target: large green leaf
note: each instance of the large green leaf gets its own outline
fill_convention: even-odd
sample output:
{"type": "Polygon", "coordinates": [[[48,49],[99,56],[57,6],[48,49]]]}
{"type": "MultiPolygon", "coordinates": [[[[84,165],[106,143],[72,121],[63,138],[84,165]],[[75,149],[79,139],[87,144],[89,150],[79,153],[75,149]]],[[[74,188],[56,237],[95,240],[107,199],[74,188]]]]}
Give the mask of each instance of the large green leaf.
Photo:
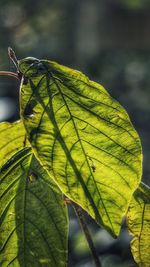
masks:
{"type": "Polygon", "coordinates": [[[24,148],[16,154],[2,167],[0,175],[0,198],[1,202],[0,209],[0,266],[3,267],[9,266],[22,267],[54,267],[59,266],[64,267],[68,264],[66,263],[67,251],[67,240],[68,224],[65,204],[59,189],[54,182],[50,180],[48,174],[40,165],[33,155],[30,148],[24,148]]]}
{"type": "Polygon", "coordinates": [[[0,123],[0,167],[14,154],[24,146],[29,146],[29,145],[26,139],[24,126],[22,122],[20,121],[16,121],[18,122],[10,123],[6,122],[0,123]]]}
{"type": "Polygon", "coordinates": [[[71,199],[80,205],[95,219],[106,228],[115,236],[119,234],[121,221],[127,210],[129,202],[134,191],[137,188],[141,178],[141,146],[139,138],[131,123],[126,111],[114,100],[110,96],[102,86],[89,80],[86,76],[79,72],[60,65],[54,62],[43,60],[39,61],[33,58],[27,58],[19,62],[20,69],[24,76],[21,87],[21,115],[28,134],[29,139],[36,155],[42,164],[49,172],[53,177],[63,192],[71,199]]]}
{"type": "Polygon", "coordinates": [[[141,184],[134,194],[131,200],[131,201],[127,215],[127,222],[129,229],[130,233],[133,237],[132,241],[131,242],[131,247],[132,253],[136,262],[137,262],[139,267],[149,267],[150,265],[150,188],[147,186],[141,183],[141,184]]]}

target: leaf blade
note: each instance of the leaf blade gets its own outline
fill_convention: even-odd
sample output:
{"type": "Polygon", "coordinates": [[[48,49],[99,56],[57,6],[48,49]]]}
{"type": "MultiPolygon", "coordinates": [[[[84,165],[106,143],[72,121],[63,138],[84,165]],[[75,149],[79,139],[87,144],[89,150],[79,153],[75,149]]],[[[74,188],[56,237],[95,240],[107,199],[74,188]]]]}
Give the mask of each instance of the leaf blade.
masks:
{"type": "Polygon", "coordinates": [[[133,236],[133,238],[131,242],[131,249],[133,256],[139,267],[149,267],[150,259],[150,188],[142,183],[141,183],[139,187],[135,192],[131,200],[131,205],[130,203],[129,209],[127,213],[127,224],[129,229],[129,233],[133,236]]]}
{"type": "Polygon", "coordinates": [[[0,248],[0,261],[2,267],[14,265],[19,267],[48,266],[66,266],[67,248],[67,238],[68,226],[67,213],[63,199],[59,189],[49,178],[47,173],[40,165],[33,155],[30,148],[24,148],[16,154],[2,167],[0,175],[0,196],[1,200],[0,215],[0,227],[1,231],[0,248]]]}
{"type": "Polygon", "coordinates": [[[19,121],[13,123],[5,122],[0,123],[0,134],[1,138],[0,149],[0,167],[10,158],[11,158],[13,154],[14,154],[25,146],[30,146],[28,141],[26,139],[26,135],[24,127],[23,122],[19,121]]]}
{"type": "Polygon", "coordinates": [[[39,68],[37,63],[30,65],[27,59],[20,61],[20,68],[28,79],[28,84],[23,85],[21,91],[21,110],[22,116],[33,150],[43,166],[47,169],[62,190],[67,196],[80,205],[95,219],[106,228],[115,236],[119,233],[121,221],[127,210],[129,202],[134,191],[137,187],[141,178],[141,165],[142,157],[140,140],[132,125],[126,112],[116,101],[112,99],[103,87],[91,81],[83,74],[65,67],[53,62],[41,60],[39,68]],[[25,113],[28,106],[32,106],[33,117],[29,118],[25,113]]]}

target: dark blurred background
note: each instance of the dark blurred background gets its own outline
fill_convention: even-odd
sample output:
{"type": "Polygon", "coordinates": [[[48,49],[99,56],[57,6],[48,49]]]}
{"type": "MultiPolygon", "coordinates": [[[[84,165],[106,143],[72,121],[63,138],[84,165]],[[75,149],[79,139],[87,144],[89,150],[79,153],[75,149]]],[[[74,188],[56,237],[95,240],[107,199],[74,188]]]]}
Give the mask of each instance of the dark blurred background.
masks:
{"type": "MultiPolygon", "coordinates": [[[[29,56],[50,59],[79,70],[88,75],[91,79],[101,83],[110,93],[115,98],[125,107],[129,114],[131,119],[141,138],[143,147],[144,157],[144,169],[143,180],[150,185],[150,166],[149,162],[150,156],[150,141],[149,137],[150,133],[150,25],[150,0],[46,0],[42,1],[38,0],[0,0],[0,70],[4,70],[15,71],[15,68],[8,58],[7,53],[7,47],[10,46],[14,49],[19,59],[29,56]]],[[[86,215],[89,226],[104,267],[132,267],[136,266],[132,258],[129,247],[129,237],[124,224],[120,236],[117,240],[113,240],[108,233],[99,227],[86,215]]],[[[86,242],[74,214],[73,210],[70,207],[69,267],[94,267],[90,255],[86,242]]],[[[19,91],[19,84],[14,78],[0,77],[0,121],[13,121],[19,119],[18,95],[19,91]]]]}

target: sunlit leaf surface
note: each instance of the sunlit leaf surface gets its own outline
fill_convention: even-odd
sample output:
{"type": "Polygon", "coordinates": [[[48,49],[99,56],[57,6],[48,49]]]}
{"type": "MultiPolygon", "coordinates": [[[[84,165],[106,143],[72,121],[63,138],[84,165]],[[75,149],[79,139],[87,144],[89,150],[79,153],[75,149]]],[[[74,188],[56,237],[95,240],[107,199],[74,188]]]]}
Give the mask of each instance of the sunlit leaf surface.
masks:
{"type": "Polygon", "coordinates": [[[7,266],[32,267],[54,267],[58,266],[65,267],[66,265],[67,247],[67,235],[68,227],[66,209],[60,191],[53,181],[50,180],[47,173],[39,164],[33,155],[30,148],[25,148],[13,156],[2,168],[0,176],[0,199],[1,203],[0,208],[0,266],[3,267],[7,266]]]}
{"type": "Polygon", "coordinates": [[[102,86],[89,80],[86,76],[79,72],[60,65],[54,62],[43,60],[39,61],[33,58],[27,58],[19,62],[19,67],[25,78],[21,86],[21,115],[28,133],[28,137],[32,145],[35,154],[43,165],[53,177],[61,189],[67,196],[80,205],[95,219],[106,228],[115,236],[119,234],[122,218],[126,212],[132,194],[139,184],[141,177],[141,146],[139,138],[131,123],[125,110],[113,99],[110,96],[102,86]]]}
{"type": "Polygon", "coordinates": [[[20,121],[16,121],[18,122],[10,123],[6,122],[0,123],[0,167],[14,154],[24,146],[29,146],[29,145],[26,139],[24,126],[22,122],[20,121]]]}
{"type": "Polygon", "coordinates": [[[129,229],[130,232],[133,237],[133,239],[131,242],[131,247],[132,253],[136,262],[137,262],[139,267],[149,267],[150,265],[150,189],[147,185],[141,184],[134,194],[131,200],[131,202],[127,215],[128,220],[127,221],[129,229]]]}

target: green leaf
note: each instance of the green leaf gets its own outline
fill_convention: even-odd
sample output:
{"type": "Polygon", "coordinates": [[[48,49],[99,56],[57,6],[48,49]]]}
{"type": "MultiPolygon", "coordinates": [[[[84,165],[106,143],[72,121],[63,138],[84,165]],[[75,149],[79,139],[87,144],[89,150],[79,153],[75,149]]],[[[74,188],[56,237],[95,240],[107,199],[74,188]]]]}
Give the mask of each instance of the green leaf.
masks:
{"type": "Polygon", "coordinates": [[[29,146],[29,144],[26,139],[25,135],[25,131],[23,123],[20,121],[19,121],[12,123],[4,122],[0,123],[0,163],[0,167],[10,158],[11,158],[13,154],[14,154],[24,146],[29,146]]]}
{"type": "Polygon", "coordinates": [[[11,266],[20,267],[54,267],[58,266],[65,267],[66,265],[67,249],[67,243],[68,223],[66,207],[60,191],[54,182],[50,180],[48,174],[40,165],[34,156],[33,156],[31,148],[24,148],[13,156],[1,169],[0,178],[0,199],[1,203],[0,208],[0,266],[3,267],[11,266]]]}
{"type": "Polygon", "coordinates": [[[133,238],[131,242],[131,248],[133,256],[139,267],[149,267],[150,265],[150,188],[147,186],[141,183],[139,187],[135,192],[131,200],[131,201],[127,215],[127,222],[130,234],[134,237],[133,238]]]}
{"type": "Polygon", "coordinates": [[[138,186],[141,178],[141,165],[142,157],[140,139],[135,131],[125,110],[113,99],[110,96],[102,86],[89,80],[86,76],[79,72],[60,65],[54,62],[29,58],[19,61],[19,67],[25,78],[22,82],[21,91],[21,115],[35,154],[38,158],[43,166],[47,169],[61,189],[68,197],[80,205],[95,219],[106,228],[115,236],[119,234],[121,221],[127,210],[132,194],[138,186]]]}

